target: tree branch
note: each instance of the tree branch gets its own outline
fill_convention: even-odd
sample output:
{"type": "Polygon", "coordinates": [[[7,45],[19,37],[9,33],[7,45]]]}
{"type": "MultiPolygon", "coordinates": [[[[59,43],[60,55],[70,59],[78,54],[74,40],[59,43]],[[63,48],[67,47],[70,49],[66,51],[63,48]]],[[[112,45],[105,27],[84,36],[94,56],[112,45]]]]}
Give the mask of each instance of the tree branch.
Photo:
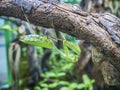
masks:
{"type": "MultiPolygon", "coordinates": [[[[68,4],[52,3],[48,9],[46,11],[46,6],[47,2],[43,2],[45,3],[41,5],[35,10],[32,10],[32,12],[28,14],[26,14],[30,22],[36,25],[42,26],[50,28],[54,28],[57,30],[67,33],[76,37],[80,39],[82,39],[86,40],[86,41],[91,43],[94,47],[99,47],[104,54],[105,56],[103,57],[107,57],[110,62],[120,71],[120,49],[119,45],[118,45],[112,40],[110,35],[109,34],[105,29],[105,28],[100,26],[99,22],[98,18],[97,18],[91,14],[87,13],[83,11],[78,11],[78,12],[73,10],[75,6],[68,4]]],[[[11,1],[12,0],[0,0],[0,16],[9,16],[22,19],[22,20],[26,20],[26,19],[24,15],[23,11],[19,5],[19,7],[12,4],[11,1]]],[[[101,17],[100,15],[99,17],[101,17]]]]}

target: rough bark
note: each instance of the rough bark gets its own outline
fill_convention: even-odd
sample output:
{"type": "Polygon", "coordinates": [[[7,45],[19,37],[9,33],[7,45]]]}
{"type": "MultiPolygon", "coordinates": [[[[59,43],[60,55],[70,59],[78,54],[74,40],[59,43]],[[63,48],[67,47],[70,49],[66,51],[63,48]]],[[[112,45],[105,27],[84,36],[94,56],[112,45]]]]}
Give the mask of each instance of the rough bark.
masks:
{"type": "MultiPolygon", "coordinates": [[[[74,6],[69,4],[65,4],[55,3],[57,4],[52,3],[48,9],[46,11],[46,2],[44,2],[44,4],[40,6],[35,10],[31,10],[33,11],[29,14],[26,14],[28,18],[28,20],[32,23],[36,25],[42,26],[50,28],[54,28],[57,30],[67,33],[76,37],[80,39],[82,39],[86,41],[91,43],[94,47],[96,47],[100,48],[101,51],[104,52],[103,57],[107,58],[111,64],[115,66],[118,71],[120,71],[120,49],[119,45],[118,45],[112,40],[110,35],[109,34],[105,29],[106,28],[100,27],[102,26],[98,24],[98,18],[94,17],[92,14],[84,12],[85,11],[79,11],[80,13],[73,12],[73,8],[74,6]],[[93,20],[90,22],[91,18],[93,20]]],[[[24,17],[23,9],[22,11],[21,7],[16,6],[11,3],[11,0],[0,0],[0,16],[9,16],[22,19],[22,20],[26,20],[25,15],[24,17]]]]}

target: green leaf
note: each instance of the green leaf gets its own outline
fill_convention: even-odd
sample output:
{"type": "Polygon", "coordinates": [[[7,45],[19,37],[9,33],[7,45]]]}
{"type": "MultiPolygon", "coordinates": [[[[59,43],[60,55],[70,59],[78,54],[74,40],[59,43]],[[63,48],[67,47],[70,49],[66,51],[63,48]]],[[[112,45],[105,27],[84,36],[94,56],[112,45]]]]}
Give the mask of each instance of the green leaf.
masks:
{"type": "Polygon", "coordinates": [[[50,90],[48,88],[44,88],[41,90],[50,90]]]}
{"type": "Polygon", "coordinates": [[[23,90],[31,90],[27,88],[26,88],[23,90]]]}
{"type": "Polygon", "coordinates": [[[89,83],[89,88],[88,86],[89,90],[93,90],[93,83],[96,81],[94,79],[90,81],[92,82],[89,83]]]}
{"type": "Polygon", "coordinates": [[[49,37],[48,39],[47,36],[40,36],[38,35],[33,34],[29,35],[23,36],[20,38],[20,41],[24,42],[24,43],[36,46],[47,48],[52,48],[53,46],[52,41],[49,37]]]}
{"type": "Polygon", "coordinates": [[[68,85],[71,84],[67,81],[59,81],[59,84],[62,85],[68,85]]]}
{"type": "Polygon", "coordinates": [[[87,87],[89,90],[93,90],[93,85],[91,85],[95,82],[94,78],[92,81],[85,73],[83,76],[83,81],[86,89],[87,87]]]}
{"type": "Polygon", "coordinates": [[[60,68],[64,71],[66,71],[71,69],[73,65],[74,64],[70,63],[69,64],[64,66],[65,67],[60,68]]]}
{"type": "Polygon", "coordinates": [[[39,86],[44,87],[48,87],[48,85],[49,84],[43,83],[39,86]]]}
{"type": "Polygon", "coordinates": [[[69,88],[67,87],[64,87],[60,88],[60,90],[69,90],[69,88]]]}
{"type": "Polygon", "coordinates": [[[89,90],[93,90],[93,85],[90,85],[89,88],[89,90]]]}
{"type": "Polygon", "coordinates": [[[0,30],[5,30],[12,31],[10,25],[3,25],[5,26],[0,26],[0,30]]]}
{"type": "Polygon", "coordinates": [[[91,80],[91,84],[92,84],[96,81],[94,80],[95,79],[91,80]]]}
{"type": "Polygon", "coordinates": [[[86,84],[90,83],[90,79],[89,78],[85,73],[82,78],[83,78],[84,85],[85,84],[86,84]]]}
{"type": "Polygon", "coordinates": [[[49,88],[53,88],[57,87],[58,83],[54,82],[54,83],[48,85],[49,88]]]}
{"type": "Polygon", "coordinates": [[[19,82],[20,87],[23,83],[23,80],[20,79],[19,82]]]}
{"type": "Polygon", "coordinates": [[[57,74],[58,77],[62,77],[66,75],[66,73],[65,72],[61,72],[57,74]]]}
{"type": "Polygon", "coordinates": [[[78,84],[77,89],[81,89],[85,88],[85,86],[82,82],[81,84],[78,84]]]}
{"type": "Polygon", "coordinates": [[[17,33],[14,29],[17,27],[11,28],[11,26],[9,25],[2,25],[4,26],[0,26],[0,30],[4,30],[9,31],[15,34],[17,34],[17,33]]]}
{"type": "Polygon", "coordinates": [[[53,72],[46,72],[45,74],[45,78],[49,78],[56,77],[56,74],[53,72]]]}
{"type": "Polygon", "coordinates": [[[76,83],[71,83],[70,87],[75,88],[73,89],[77,88],[78,84],[76,83]]]}
{"type": "Polygon", "coordinates": [[[42,90],[40,87],[36,86],[35,86],[34,90],[42,90]]]}

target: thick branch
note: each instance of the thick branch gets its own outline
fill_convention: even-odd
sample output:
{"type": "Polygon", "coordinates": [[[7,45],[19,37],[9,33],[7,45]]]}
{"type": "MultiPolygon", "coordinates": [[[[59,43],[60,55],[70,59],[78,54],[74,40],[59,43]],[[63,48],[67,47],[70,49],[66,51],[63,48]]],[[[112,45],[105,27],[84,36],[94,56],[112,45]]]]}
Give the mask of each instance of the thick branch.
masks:
{"type": "MultiPolygon", "coordinates": [[[[31,11],[33,12],[29,14],[27,14],[27,16],[31,23],[35,24],[36,25],[42,26],[50,28],[54,28],[57,30],[73,35],[78,38],[86,40],[86,41],[91,43],[93,46],[101,48],[101,49],[105,54],[105,58],[106,56],[114,66],[120,71],[120,47],[117,46],[111,38],[109,34],[107,33],[105,29],[100,26],[97,22],[98,20],[99,22],[98,18],[93,17],[91,14],[86,13],[82,11],[79,12],[81,13],[77,13],[73,11],[73,6],[68,4],[62,4],[56,3],[58,4],[53,4],[46,10],[46,5],[45,1],[44,4],[40,6],[35,10],[31,11]]],[[[27,20],[26,19],[21,8],[11,4],[10,0],[0,0],[0,15],[3,16],[10,16],[18,18],[25,20],[27,20]]]]}

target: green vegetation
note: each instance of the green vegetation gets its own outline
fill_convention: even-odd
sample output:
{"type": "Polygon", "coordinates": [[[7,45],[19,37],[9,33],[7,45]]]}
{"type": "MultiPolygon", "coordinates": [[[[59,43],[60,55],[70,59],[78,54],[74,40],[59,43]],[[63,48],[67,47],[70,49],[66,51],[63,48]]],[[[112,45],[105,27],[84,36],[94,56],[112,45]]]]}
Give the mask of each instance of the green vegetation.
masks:
{"type": "MultiPolygon", "coordinates": [[[[51,69],[50,70],[45,72],[45,73],[40,74],[40,76],[42,79],[35,85],[34,90],[78,90],[82,89],[89,90],[93,90],[93,83],[96,81],[94,80],[89,79],[89,78],[86,74],[82,76],[83,82],[84,83],[78,83],[78,81],[73,77],[75,77],[74,73],[73,68],[75,64],[78,59],[78,57],[81,51],[80,50],[78,43],[74,37],[69,36],[65,34],[63,34],[61,35],[65,38],[71,38],[69,42],[67,39],[65,39],[63,40],[58,38],[54,38],[54,39],[44,35],[30,34],[32,35],[26,35],[21,37],[20,40],[25,43],[28,44],[32,45],[37,46],[36,49],[39,54],[39,55],[44,54],[44,52],[43,48],[47,48],[52,49],[52,52],[50,56],[50,61],[49,59],[48,63],[51,69]],[[57,42],[58,40],[62,41],[63,45],[63,48],[59,49],[57,48],[54,42],[57,42]],[[58,57],[59,55],[59,59],[58,57]]],[[[6,30],[11,32],[15,31],[16,33],[16,28],[14,31],[10,25],[8,27],[6,24],[0,27],[2,30],[6,30]]],[[[19,85],[21,86],[25,83],[24,82],[26,79],[21,78],[19,81],[19,85]]],[[[28,88],[24,88],[24,90],[30,90],[29,87],[28,88]]],[[[24,47],[23,50],[25,54],[26,49],[24,47]]]]}
{"type": "Polygon", "coordinates": [[[25,43],[42,47],[46,48],[47,47],[52,49],[52,53],[49,61],[49,65],[51,66],[51,70],[41,74],[41,76],[43,79],[35,86],[34,90],[78,90],[82,89],[93,90],[93,86],[92,84],[96,81],[94,80],[90,80],[88,76],[87,75],[83,75],[83,83],[79,83],[74,79],[71,77],[74,77],[73,70],[74,65],[77,60],[78,60],[78,56],[80,53],[80,49],[77,43],[74,43],[69,41],[63,40],[63,49],[58,49],[54,44],[50,38],[46,39],[48,38],[45,36],[31,35],[27,35],[22,37],[21,36],[21,41],[25,43]],[[57,60],[57,55],[60,55],[60,60],[57,60]],[[72,79],[69,80],[68,77],[72,79]],[[70,75],[71,73],[72,75],[72,76],[70,75]]]}
{"type": "MultiPolygon", "coordinates": [[[[8,31],[12,33],[18,37],[20,41],[26,44],[35,46],[35,48],[37,52],[37,59],[39,59],[44,53],[44,49],[47,49],[45,48],[52,50],[52,52],[50,56],[48,61],[48,65],[50,68],[50,69],[43,72],[39,75],[41,79],[40,80],[40,81],[36,83],[32,90],[70,90],[93,90],[93,83],[96,81],[92,79],[90,79],[85,73],[82,77],[83,82],[78,82],[75,76],[74,71],[74,66],[77,61],[81,51],[79,46],[78,43],[79,41],[75,38],[65,34],[61,34],[62,38],[64,38],[65,39],[57,38],[53,38],[46,35],[36,34],[24,35],[19,37],[19,35],[17,31],[19,27],[12,23],[7,20],[5,20],[5,22],[1,27],[0,25],[0,30],[3,30],[8,31]],[[56,44],[59,40],[62,44],[61,48],[58,49],[56,45],[56,44]]],[[[26,54],[27,48],[25,47],[23,47],[21,48],[23,53],[22,53],[20,66],[21,76],[19,80],[19,87],[22,87],[22,90],[31,90],[31,88],[27,86],[23,85],[27,82],[28,78],[26,74],[30,68],[28,65],[26,56],[28,55],[26,54]]],[[[82,1],[76,0],[64,0],[64,2],[68,3],[77,4],[78,4],[82,1]]],[[[60,1],[63,2],[62,0],[60,1]]]]}

